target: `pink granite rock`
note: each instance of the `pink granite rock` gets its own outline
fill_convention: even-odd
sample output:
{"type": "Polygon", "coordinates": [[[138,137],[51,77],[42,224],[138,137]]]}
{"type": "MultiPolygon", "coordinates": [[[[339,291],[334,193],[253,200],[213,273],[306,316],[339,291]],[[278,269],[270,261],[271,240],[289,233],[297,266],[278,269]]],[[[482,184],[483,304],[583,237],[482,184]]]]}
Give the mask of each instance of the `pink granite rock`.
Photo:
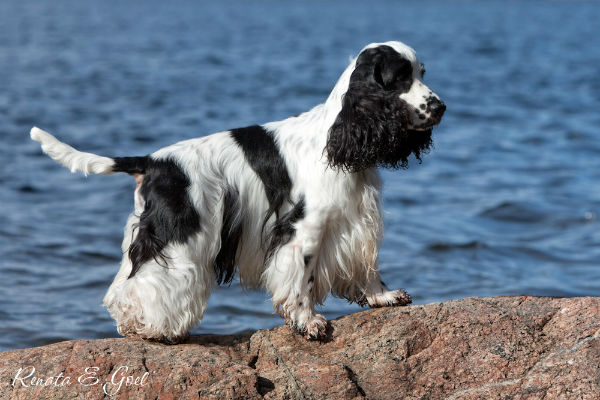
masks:
{"type": "Polygon", "coordinates": [[[555,298],[524,297],[471,298],[419,306],[373,309],[346,316],[331,322],[329,340],[322,342],[307,341],[288,327],[283,326],[245,336],[192,336],[186,343],[173,346],[130,339],[77,340],[28,349],[0,353],[0,399],[7,399],[234,399],[519,399],[599,399],[600,393],[600,298],[555,298]]]}

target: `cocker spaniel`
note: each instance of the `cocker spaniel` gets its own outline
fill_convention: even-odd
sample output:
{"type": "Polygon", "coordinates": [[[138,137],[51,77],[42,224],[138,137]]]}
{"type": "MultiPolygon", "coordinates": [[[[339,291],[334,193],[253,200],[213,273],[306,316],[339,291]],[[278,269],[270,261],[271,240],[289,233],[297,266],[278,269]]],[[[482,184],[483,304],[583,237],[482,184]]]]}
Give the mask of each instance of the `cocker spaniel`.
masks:
{"type": "Polygon", "coordinates": [[[381,279],[377,268],[378,248],[383,234],[378,167],[394,168],[405,167],[411,153],[418,159],[431,145],[432,127],[439,123],[446,106],[422,81],[425,70],[413,49],[399,42],[371,43],[347,67],[325,102],[302,114],[280,121],[226,131],[177,143],[142,157],[105,157],[78,151],[36,127],[31,130],[31,137],[40,143],[43,151],[73,172],[104,174],[124,172],[135,177],[134,208],[125,225],[122,265],[103,300],[115,320],[120,334],[175,343],[182,340],[203,316],[212,285],[231,282],[237,269],[242,285],[253,288],[264,288],[271,294],[274,309],[308,339],[322,338],[326,333],[326,319],[314,310],[315,303],[322,304],[329,293],[371,307],[405,305],[411,302],[410,296],[402,290],[389,290],[381,279]]]}

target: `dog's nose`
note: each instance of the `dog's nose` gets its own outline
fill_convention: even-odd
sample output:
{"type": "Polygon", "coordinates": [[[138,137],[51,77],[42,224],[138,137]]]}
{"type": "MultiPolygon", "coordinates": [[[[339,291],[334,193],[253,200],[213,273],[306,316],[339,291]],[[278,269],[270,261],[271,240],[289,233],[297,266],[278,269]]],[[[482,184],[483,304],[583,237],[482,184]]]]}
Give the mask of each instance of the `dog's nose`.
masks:
{"type": "Polygon", "coordinates": [[[446,105],[440,100],[436,99],[431,103],[429,104],[429,108],[431,113],[436,116],[441,117],[445,111],[446,109],[446,105]]]}

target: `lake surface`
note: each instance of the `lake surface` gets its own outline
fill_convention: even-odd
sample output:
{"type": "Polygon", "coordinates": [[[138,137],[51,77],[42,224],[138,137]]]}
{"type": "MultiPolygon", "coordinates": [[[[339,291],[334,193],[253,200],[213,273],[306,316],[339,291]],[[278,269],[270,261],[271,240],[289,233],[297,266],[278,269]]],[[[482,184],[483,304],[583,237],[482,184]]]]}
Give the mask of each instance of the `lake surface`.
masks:
{"type": "MultiPolygon", "coordinates": [[[[426,81],[449,106],[441,126],[434,132],[435,150],[405,171],[383,171],[386,234],[379,258],[382,275],[388,286],[405,288],[418,304],[464,297],[526,294],[552,296],[600,296],[600,2],[433,1],[319,2],[158,2],[76,1],[44,2],[8,0],[0,2],[0,350],[48,344],[63,339],[117,337],[116,329],[101,300],[118,268],[123,226],[132,207],[133,180],[127,176],[75,176],[46,157],[28,135],[33,124],[42,127],[78,148],[104,155],[143,155],[171,143],[217,131],[285,118],[323,102],[351,57],[370,41],[401,40],[414,47],[427,68],[426,81]]],[[[237,283],[214,290],[204,320],[193,332],[227,334],[281,325],[265,292],[243,292],[237,283]]],[[[330,298],[321,310],[329,319],[360,310],[359,306],[330,298]]]]}

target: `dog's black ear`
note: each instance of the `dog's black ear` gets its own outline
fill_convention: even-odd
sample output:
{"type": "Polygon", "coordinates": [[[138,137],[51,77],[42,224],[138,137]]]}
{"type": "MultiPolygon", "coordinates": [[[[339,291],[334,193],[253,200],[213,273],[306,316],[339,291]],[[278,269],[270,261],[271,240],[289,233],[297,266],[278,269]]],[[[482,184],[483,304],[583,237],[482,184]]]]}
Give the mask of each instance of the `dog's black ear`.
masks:
{"type": "Polygon", "coordinates": [[[350,172],[356,172],[379,165],[394,164],[394,155],[388,153],[395,148],[394,144],[395,138],[402,134],[405,130],[407,118],[406,109],[399,101],[395,101],[385,94],[379,85],[374,82],[359,82],[352,82],[343,99],[342,108],[329,132],[326,149],[329,165],[350,172]]]}

